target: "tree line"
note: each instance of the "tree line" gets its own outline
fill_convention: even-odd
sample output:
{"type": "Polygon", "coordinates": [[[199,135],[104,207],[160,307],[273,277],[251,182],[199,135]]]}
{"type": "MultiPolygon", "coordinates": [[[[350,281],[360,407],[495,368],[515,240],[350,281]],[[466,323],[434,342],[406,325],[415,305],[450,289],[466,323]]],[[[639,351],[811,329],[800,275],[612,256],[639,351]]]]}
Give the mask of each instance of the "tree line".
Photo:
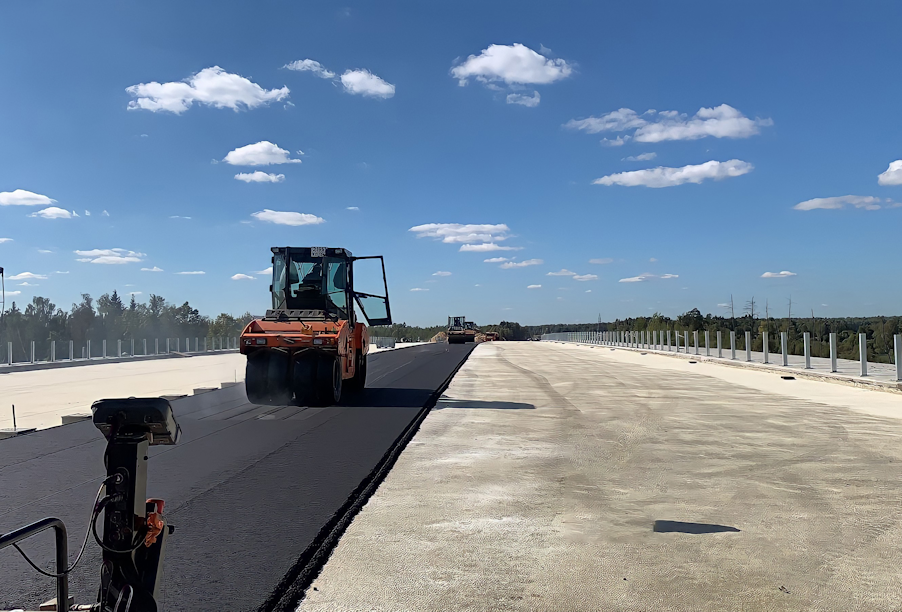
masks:
{"type": "MultiPolygon", "coordinates": [[[[35,342],[36,358],[43,361],[49,357],[51,342],[73,342],[77,358],[89,340],[96,347],[105,339],[110,347],[108,354],[115,350],[117,340],[136,340],[136,353],[141,354],[141,342],[147,338],[149,352],[153,352],[153,339],[200,338],[201,344],[204,338],[237,337],[253,317],[249,312],[237,317],[223,312],[213,319],[202,315],[186,301],[180,305],[168,303],[162,296],[151,294],[147,303],[138,302],[133,294],[127,305],[115,290],[110,294],[104,294],[95,300],[88,294],[82,294],[80,302],[72,304],[69,310],[58,307],[47,298],[36,296],[22,310],[14,301],[4,313],[0,325],[0,359],[6,361],[7,342],[12,342],[15,362],[30,359],[31,341],[35,342]]],[[[60,357],[68,357],[68,349],[59,344],[57,350],[60,357]]],[[[92,354],[97,355],[97,349],[92,347],[92,354]]]]}

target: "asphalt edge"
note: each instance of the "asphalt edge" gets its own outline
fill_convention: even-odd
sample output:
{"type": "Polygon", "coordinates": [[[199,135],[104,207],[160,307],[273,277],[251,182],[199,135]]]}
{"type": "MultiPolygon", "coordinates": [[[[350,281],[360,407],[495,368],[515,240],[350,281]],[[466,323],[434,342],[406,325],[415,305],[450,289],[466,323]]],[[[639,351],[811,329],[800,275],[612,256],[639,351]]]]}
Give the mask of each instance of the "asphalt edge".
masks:
{"type": "Polygon", "coordinates": [[[371,472],[365,477],[343,505],[323,527],[301,555],[293,567],[284,575],[268,598],[257,608],[257,612],[294,612],[306,594],[307,590],[320,573],[346,530],[384,480],[411,439],[415,436],[423,422],[460,369],[466,363],[476,346],[475,344],[466,354],[443,382],[429,397],[416,416],[389,448],[371,472]]]}

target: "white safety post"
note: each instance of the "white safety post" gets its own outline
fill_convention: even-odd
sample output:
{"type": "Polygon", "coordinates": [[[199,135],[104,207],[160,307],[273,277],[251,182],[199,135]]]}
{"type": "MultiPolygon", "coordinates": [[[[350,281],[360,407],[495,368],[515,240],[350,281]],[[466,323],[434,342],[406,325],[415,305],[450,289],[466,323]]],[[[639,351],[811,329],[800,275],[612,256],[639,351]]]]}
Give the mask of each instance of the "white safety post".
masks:
{"type": "Polygon", "coordinates": [[[671,330],[667,330],[666,332],[667,346],[668,353],[671,349],[671,330]]]}
{"type": "Polygon", "coordinates": [[[710,335],[708,330],[705,330],[705,340],[706,356],[710,356],[710,335]]]}
{"type": "Polygon", "coordinates": [[[144,339],[143,340],[143,355],[146,356],[147,356],[147,342],[146,338],[144,339]]]}
{"type": "Polygon", "coordinates": [[[102,357],[105,359],[107,357],[106,344],[106,339],[105,339],[103,340],[102,341],[102,357]]]}
{"type": "Polygon", "coordinates": [[[833,373],[837,372],[837,335],[834,331],[829,334],[830,351],[831,369],[833,373]]]}
{"type": "Polygon", "coordinates": [[[89,359],[91,358],[91,341],[87,339],[86,346],[86,358],[89,359]]]}
{"type": "Polygon", "coordinates": [[[698,330],[693,331],[694,353],[695,355],[699,355],[699,335],[698,330]]]}
{"type": "Polygon", "coordinates": [[[181,352],[180,347],[180,338],[176,338],[176,351],[177,353],[181,352]]]}
{"type": "Polygon", "coordinates": [[[120,339],[121,340],[117,340],[117,357],[120,358],[122,357],[122,340],[120,339]]]}
{"type": "Polygon", "coordinates": [[[752,362],[751,349],[751,332],[746,330],[745,335],[746,361],[747,362],[752,362]]]}
{"type": "Polygon", "coordinates": [[[810,336],[810,332],[804,332],[803,339],[804,337],[804,347],[805,365],[805,369],[811,369],[811,355],[810,336]]]}
{"type": "Polygon", "coordinates": [[[718,358],[722,358],[722,333],[719,329],[716,335],[717,346],[718,358]]]}
{"type": "Polygon", "coordinates": [[[652,338],[653,350],[657,350],[658,348],[658,334],[657,330],[653,330],[652,333],[652,338]]]}
{"type": "Polygon", "coordinates": [[[169,354],[170,352],[170,340],[168,337],[166,340],[166,354],[169,354]]]}
{"type": "Polygon", "coordinates": [[[680,345],[680,333],[676,331],[675,332],[675,352],[679,353],[680,345]]]}
{"type": "Polygon", "coordinates": [[[11,366],[13,363],[13,344],[12,342],[8,342],[8,364],[11,366]]]}
{"type": "Polygon", "coordinates": [[[30,361],[31,363],[35,363],[35,341],[31,341],[30,346],[30,361]]]}
{"type": "Polygon", "coordinates": [[[859,341],[860,363],[860,375],[863,377],[867,376],[867,339],[865,333],[859,333],[859,341]]]}
{"type": "Polygon", "coordinates": [[[74,359],[74,341],[70,340],[69,343],[69,361],[73,361],[74,359]]]}
{"type": "Polygon", "coordinates": [[[734,360],[736,359],[736,338],[735,331],[731,329],[730,335],[731,355],[731,359],[734,360]]]}
{"type": "Polygon", "coordinates": [[[781,332],[781,344],[782,364],[784,367],[788,366],[788,332],[781,332]]]}
{"type": "Polygon", "coordinates": [[[763,343],[764,363],[769,365],[769,332],[763,332],[763,343]]]}
{"type": "Polygon", "coordinates": [[[135,341],[133,337],[130,342],[131,349],[130,350],[130,356],[133,357],[135,356],[135,341]]]}
{"type": "Polygon", "coordinates": [[[55,347],[56,341],[52,339],[50,347],[50,359],[51,363],[56,361],[55,356],[55,347]]]}
{"type": "Polygon", "coordinates": [[[902,381],[902,357],[900,357],[900,353],[902,353],[902,334],[896,334],[894,337],[894,352],[896,371],[896,381],[902,381]]]}

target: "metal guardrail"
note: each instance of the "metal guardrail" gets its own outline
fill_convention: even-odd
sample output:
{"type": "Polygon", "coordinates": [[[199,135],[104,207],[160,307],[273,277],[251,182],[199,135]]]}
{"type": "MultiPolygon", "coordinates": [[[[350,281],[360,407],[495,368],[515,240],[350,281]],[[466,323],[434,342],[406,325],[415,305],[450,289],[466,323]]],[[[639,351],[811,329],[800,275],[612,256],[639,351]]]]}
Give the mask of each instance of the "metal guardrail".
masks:
{"type": "Polygon", "coordinates": [[[392,337],[370,337],[370,344],[374,344],[378,348],[395,348],[396,344],[396,339],[392,337]]]}
{"type": "Polygon", "coordinates": [[[109,343],[105,340],[100,341],[99,346],[90,340],[80,347],[80,355],[76,355],[74,341],[47,341],[42,348],[44,352],[40,356],[36,350],[37,345],[35,341],[30,342],[25,360],[15,361],[12,341],[7,343],[6,350],[0,361],[0,365],[6,365],[84,361],[99,359],[118,359],[132,357],[142,357],[169,354],[173,352],[180,353],[201,353],[213,351],[238,350],[238,337],[218,337],[208,338],[184,338],[124,339],[109,343]],[[56,349],[62,344],[62,352],[56,349]]]}
{"type": "Polygon", "coordinates": [[[49,517],[5,534],[0,534],[0,550],[13,545],[25,539],[29,538],[50,528],[54,529],[55,535],[56,563],[56,610],[68,609],[68,554],[67,531],[61,519],[49,517]]]}
{"type": "MultiPolygon", "coordinates": [[[[704,331],[704,347],[700,346],[699,331],[693,331],[693,346],[689,344],[689,331],[679,332],[665,331],[617,331],[595,332],[570,332],[543,334],[540,340],[623,347],[627,348],[682,352],[689,354],[690,348],[694,349],[694,355],[700,355],[701,348],[709,358],[712,350],[717,350],[717,358],[723,358],[722,331],[716,331],[716,347],[711,346],[711,331],[704,331]]],[[[859,333],[859,372],[862,377],[868,376],[867,346],[867,334],[859,333]]],[[[902,381],[902,334],[894,334],[894,344],[895,376],[896,381],[902,381]]],[[[829,333],[830,359],[830,373],[837,373],[838,345],[836,333],[829,333]]],[[[781,365],[788,366],[788,347],[789,343],[788,332],[780,332],[781,356],[781,365]]],[[[811,340],[809,332],[804,332],[804,345],[805,369],[811,369],[811,340]]],[[[751,332],[746,331],[744,336],[745,362],[752,362],[751,332]]],[[[768,332],[762,333],[763,363],[770,364],[769,341],[768,332]]],[[[730,359],[735,360],[737,352],[736,332],[729,331],[730,345],[730,359]]]]}

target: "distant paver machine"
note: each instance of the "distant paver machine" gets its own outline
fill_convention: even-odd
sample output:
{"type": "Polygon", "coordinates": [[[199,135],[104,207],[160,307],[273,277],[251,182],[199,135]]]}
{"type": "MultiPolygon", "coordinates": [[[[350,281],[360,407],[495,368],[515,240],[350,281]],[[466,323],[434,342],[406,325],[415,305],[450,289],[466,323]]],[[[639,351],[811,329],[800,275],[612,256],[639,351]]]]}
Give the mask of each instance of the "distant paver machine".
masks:
{"type": "Polygon", "coordinates": [[[248,400],[252,403],[266,405],[330,405],[340,400],[343,389],[359,390],[365,387],[369,335],[366,325],[356,319],[354,302],[370,325],[391,325],[391,316],[383,256],[354,257],[348,249],[319,247],[272,247],[273,274],[271,287],[272,307],[263,318],[251,321],[241,334],[240,349],[247,357],[245,382],[248,400]],[[355,262],[378,259],[381,265],[383,295],[360,292],[354,289],[355,262]]]}

